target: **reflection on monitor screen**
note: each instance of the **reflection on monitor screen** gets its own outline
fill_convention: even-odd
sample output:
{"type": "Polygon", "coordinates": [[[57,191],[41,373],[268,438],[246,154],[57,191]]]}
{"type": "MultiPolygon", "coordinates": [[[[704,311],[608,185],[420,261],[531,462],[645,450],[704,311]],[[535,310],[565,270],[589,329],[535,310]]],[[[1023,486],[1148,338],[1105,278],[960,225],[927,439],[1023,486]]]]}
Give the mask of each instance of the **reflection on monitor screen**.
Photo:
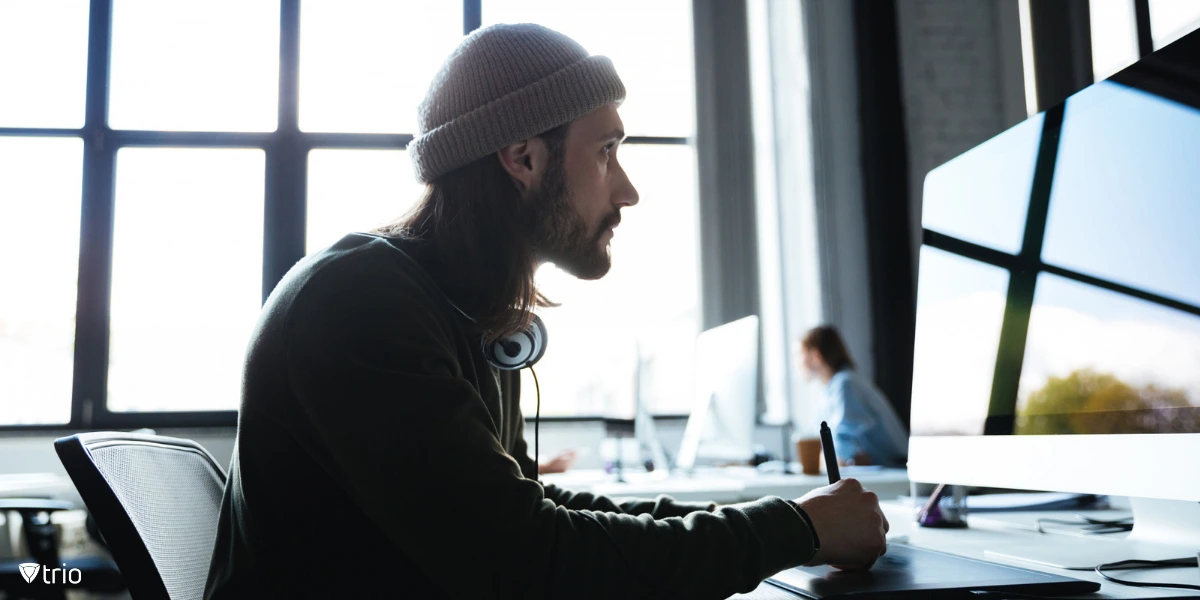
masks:
{"type": "Polygon", "coordinates": [[[1019,385],[1015,434],[1186,433],[1200,430],[1200,354],[1200,317],[1062,277],[1044,273],[1039,275],[1019,385]]]}
{"type": "Polygon", "coordinates": [[[924,244],[920,255],[911,429],[914,436],[1200,433],[1200,139],[1200,31],[1115,76],[1084,89],[1061,104],[1009,130],[931,172],[926,179],[923,212],[924,244]]]}

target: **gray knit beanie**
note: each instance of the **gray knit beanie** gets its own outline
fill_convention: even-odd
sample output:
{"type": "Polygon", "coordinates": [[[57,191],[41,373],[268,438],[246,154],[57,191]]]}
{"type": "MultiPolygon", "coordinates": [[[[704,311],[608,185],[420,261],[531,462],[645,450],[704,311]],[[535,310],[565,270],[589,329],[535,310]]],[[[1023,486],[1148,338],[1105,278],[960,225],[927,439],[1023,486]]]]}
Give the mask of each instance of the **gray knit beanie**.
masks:
{"type": "Polygon", "coordinates": [[[624,101],[625,89],[609,58],[590,55],[581,45],[564,35],[537,24],[498,24],[477,30],[465,38],[436,74],[425,97],[418,107],[418,134],[407,147],[417,180],[425,183],[510,145],[581,117],[609,103],[624,101]]]}

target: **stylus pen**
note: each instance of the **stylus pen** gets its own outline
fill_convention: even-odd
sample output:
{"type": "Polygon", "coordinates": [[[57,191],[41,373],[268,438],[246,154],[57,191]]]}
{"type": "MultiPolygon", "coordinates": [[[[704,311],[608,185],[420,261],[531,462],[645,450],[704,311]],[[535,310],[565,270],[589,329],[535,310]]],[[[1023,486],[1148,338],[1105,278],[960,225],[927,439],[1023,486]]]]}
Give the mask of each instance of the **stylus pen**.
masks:
{"type": "Polygon", "coordinates": [[[832,433],[826,422],[822,420],[820,431],[823,452],[825,459],[829,481],[830,485],[840,480],[840,474],[832,437],[832,433]]]}

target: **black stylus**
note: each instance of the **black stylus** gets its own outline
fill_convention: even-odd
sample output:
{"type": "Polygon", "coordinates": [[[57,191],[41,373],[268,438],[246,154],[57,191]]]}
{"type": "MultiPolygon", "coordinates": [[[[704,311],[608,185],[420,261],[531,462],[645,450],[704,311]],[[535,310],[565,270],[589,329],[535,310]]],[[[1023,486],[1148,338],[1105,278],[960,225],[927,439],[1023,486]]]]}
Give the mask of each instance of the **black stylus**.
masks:
{"type": "Polygon", "coordinates": [[[830,485],[840,480],[840,474],[831,431],[826,422],[822,421],[820,431],[823,451],[830,485]]]}

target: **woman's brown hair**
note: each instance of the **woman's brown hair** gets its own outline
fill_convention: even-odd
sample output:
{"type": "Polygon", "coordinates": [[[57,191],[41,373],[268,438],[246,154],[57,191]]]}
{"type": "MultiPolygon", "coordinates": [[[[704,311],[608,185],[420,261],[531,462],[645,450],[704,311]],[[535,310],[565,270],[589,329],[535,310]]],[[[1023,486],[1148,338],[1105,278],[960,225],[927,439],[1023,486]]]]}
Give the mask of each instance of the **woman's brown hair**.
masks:
{"type": "Polygon", "coordinates": [[[802,339],[801,344],[802,349],[815,349],[827,365],[836,373],[844,369],[854,369],[855,365],[838,330],[830,325],[822,325],[809,330],[802,339]]]}
{"type": "MultiPolygon", "coordinates": [[[[431,181],[417,205],[397,221],[374,230],[376,234],[416,241],[418,259],[446,295],[474,320],[473,333],[483,335],[489,342],[526,329],[532,321],[532,312],[536,307],[555,306],[538,291],[534,279],[538,260],[530,243],[530,216],[519,189],[494,153],[431,181]]],[[[561,177],[568,123],[539,135],[545,141],[550,157],[545,177],[561,177]]]]}

